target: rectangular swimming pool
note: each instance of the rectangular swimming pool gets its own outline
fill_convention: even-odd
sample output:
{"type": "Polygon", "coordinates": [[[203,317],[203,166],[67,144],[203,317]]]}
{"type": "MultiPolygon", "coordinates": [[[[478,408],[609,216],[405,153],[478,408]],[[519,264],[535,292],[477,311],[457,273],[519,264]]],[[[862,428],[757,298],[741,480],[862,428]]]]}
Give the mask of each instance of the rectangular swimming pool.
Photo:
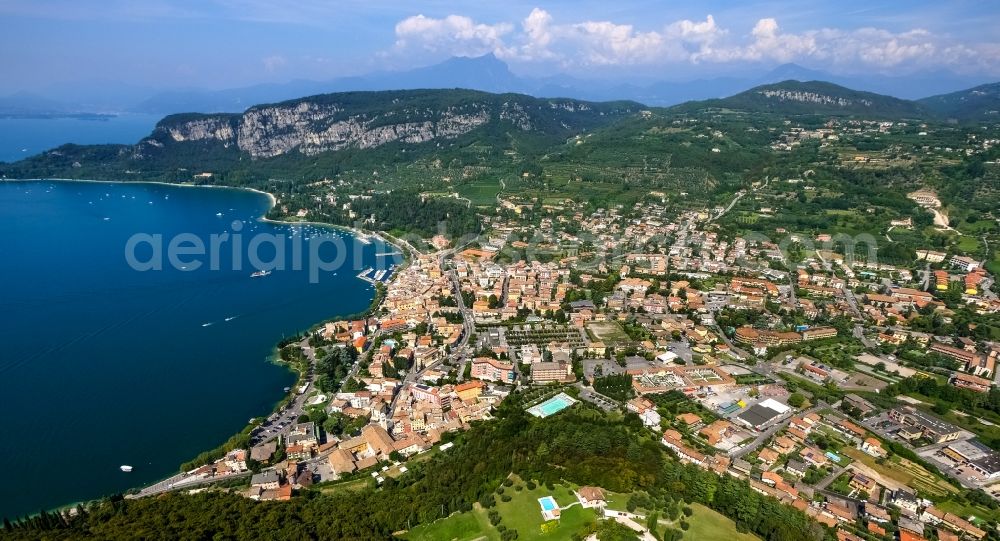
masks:
{"type": "Polygon", "coordinates": [[[576,403],[576,400],[564,393],[560,393],[555,396],[541,403],[531,407],[527,411],[536,417],[543,418],[550,416],[576,403]]]}
{"type": "Polygon", "coordinates": [[[544,511],[549,512],[559,507],[552,496],[546,496],[538,500],[543,510],[544,511]]]}

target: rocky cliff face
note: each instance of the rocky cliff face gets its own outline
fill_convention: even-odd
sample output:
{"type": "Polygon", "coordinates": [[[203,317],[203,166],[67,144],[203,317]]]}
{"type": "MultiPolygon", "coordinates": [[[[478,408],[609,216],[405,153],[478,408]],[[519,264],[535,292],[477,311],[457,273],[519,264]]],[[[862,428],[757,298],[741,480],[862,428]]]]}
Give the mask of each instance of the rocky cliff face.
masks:
{"type": "Polygon", "coordinates": [[[437,138],[454,138],[490,121],[491,113],[480,107],[451,107],[437,113],[407,109],[371,115],[367,114],[349,115],[339,106],[303,102],[293,107],[269,106],[252,109],[244,114],[238,128],[238,147],[254,157],[268,158],[295,151],[308,155],[351,147],[367,149],[393,142],[422,143],[437,138]]]}
{"type": "Polygon", "coordinates": [[[453,100],[449,91],[418,91],[386,96],[351,94],[334,94],[251,108],[241,115],[179,115],[161,122],[153,136],[144,140],[144,144],[159,147],[166,143],[200,142],[221,142],[226,148],[234,144],[253,158],[270,158],[296,152],[309,156],[348,148],[369,149],[396,142],[414,144],[457,138],[489,124],[504,130],[530,131],[544,129],[571,130],[575,124],[585,127],[604,115],[604,111],[594,111],[590,104],[573,100],[543,100],[515,95],[471,94],[467,91],[452,91],[463,94],[453,100]]]}
{"type": "Polygon", "coordinates": [[[762,96],[781,101],[792,101],[840,107],[847,107],[857,104],[870,108],[873,104],[871,100],[865,99],[859,99],[855,100],[843,97],[829,96],[813,92],[797,91],[779,89],[775,90],[765,90],[757,92],[762,96]]]}
{"type": "Polygon", "coordinates": [[[188,121],[168,126],[161,127],[175,142],[194,141],[213,139],[227,143],[231,143],[235,138],[235,132],[229,118],[223,117],[206,117],[200,119],[188,121]]]}

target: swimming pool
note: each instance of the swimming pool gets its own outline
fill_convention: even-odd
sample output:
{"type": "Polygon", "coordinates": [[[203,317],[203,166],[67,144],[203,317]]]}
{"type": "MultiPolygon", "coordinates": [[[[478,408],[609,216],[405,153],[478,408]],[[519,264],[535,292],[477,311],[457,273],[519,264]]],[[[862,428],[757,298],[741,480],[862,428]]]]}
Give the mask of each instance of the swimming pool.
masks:
{"type": "Polygon", "coordinates": [[[576,400],[564,393],[560,393],[555,396],[541,403],[531,407],[527,411],[536,417],[543,418],[550,416],[576,403],[576,400]]]}
{"type": "Polygon", "coordinates": [[[543,511],[549,512],[559,507],[556,502],[552,496],[546,496],[538,500],[541,506],[543,511]]]}

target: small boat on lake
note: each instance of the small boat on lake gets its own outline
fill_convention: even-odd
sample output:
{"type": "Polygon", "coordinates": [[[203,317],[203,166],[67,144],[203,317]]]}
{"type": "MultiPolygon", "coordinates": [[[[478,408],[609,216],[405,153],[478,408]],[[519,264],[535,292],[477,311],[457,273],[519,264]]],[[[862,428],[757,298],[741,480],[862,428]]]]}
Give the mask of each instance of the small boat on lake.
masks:
{"type": "Polygon", "coordinates": [[[127,473],[132,472],[133,468],[132,466],[128,465],[121,465],[120,467],[121,471],[125,472],[127,473]]]}

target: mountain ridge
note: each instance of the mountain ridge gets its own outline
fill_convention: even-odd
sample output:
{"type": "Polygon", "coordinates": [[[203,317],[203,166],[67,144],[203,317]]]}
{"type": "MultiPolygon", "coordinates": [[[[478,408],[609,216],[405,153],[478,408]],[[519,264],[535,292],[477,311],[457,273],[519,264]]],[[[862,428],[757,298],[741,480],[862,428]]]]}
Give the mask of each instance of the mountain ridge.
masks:
{"type": "Polygon", "coordinates": [[[844,116],[878,120],[946,121],[949,108],[976,103],[964,116],[965,121],[978,120],[977,111],[986,110],[998,101],[999,84],[936,98],[938,106],[850,89],[829,82],[789,80],[760,86],[725,98],[690,102],[668,108],[650,108],[634,101],[596,102],[566,98],[540,98],[514,93],[497,94],[465,89],[430,89],[328,93],[251,106],[241,113],[184,113],[165,116],[148,135],[133,145],[66,145],[0,168],[0,174],[12,178],[65,176],[78,179],[90,175],[115,178],[124,174],[147,180],[191,181],[191,171],[213,171],[246,179],[292,172],[303,177],[372,163],[406,161],[450,147],[478,144],[493,154],[535,152],[540,155],[571,138],[639,113],[692,114],[716,110],[731,110],[783,116],[844,116]]]}
{"type": "Polygon", "coordinates": [[[251,107],[242,113],[185,113],[165,116],[146,137],[132,145],[66,145],[0,168],[0,174],[11,177],[67,175],[74,178],[95,175],[118,177],[124,173],[138,178],[172,181],[190,180],[191,171],[212,171],[249,176],[269,174],[273,161],[275,171],[335,168],[365,152],[387,153],[385,160],[399,159],[392,153],[422,153],[443,145],[460,145],[474,142],[492,145],[495,153],[512,146],[550,145],[640,111],[644,106],[633,102],[596,103],[570,99],[541,99],[519,94],[492,94],[478,91],[426,89],[322,94],[251,107]]]}
{"type": "Polygon", "coordinates": [[[919,103],[874,93],[855,90],[824,81],[806,81],[786,80],[777,83],[758,86],[726,98],[690,102],[672,107],[673,111],[682,112],[706,109],[733,109],[789,115],[818,114],[843,115],[861,115],[876,118],[896,119],[901,118],[927,118],[931,113],[919,103]]]}
{"type": "Polygon", "coordinates": [[[1000,83],[990,83],[954,92],[932,96],[918,100],[922,105],[941,116],[963,120],[1000,120],[1000,83]]]}
{"type": "MultiPolygon", "coordinates": [[[[859,90],[884,94],[903,99],[917,99],[960,91],[985,82],[980,78],[961,76],[949,72],[915,73],[903,76],[865,75],[837,75],[791,63],[781,64],[768,71],[685,80],[658,79],[656,74],[643,82],[593,78],[583,79],[564,74],[530,77],[514,74],[506,63],[491,54],[475,57],[453,57],[436,64],[400,71],[378,71],[362,75],[341,77],[322,81],[299,79],[281,83],[267,83],[217,90],[208,90],[193,88],[156,91],[147,88],[145,97],[139,86],[105,83],[98,85],[69,85],[53,87],[32,95],[36,102],[50,100],[47,106],[28,111],[38,113],[67,112],[114,112],[114,102],[120,111],[153,114],[169,114],[187,111],[210,112],[241,112],[253,104],[278,102],[303,96],[335,92],[435,88],[466,88],[495,93],[514,92],[539,97],[567,97],[589,101],[634,100],[653,106],[672,106],[688,101],[727,97],[763,84],[770,84],[790,79],[803,81],[820,80],[859,90]],[[74,95],[72,88],[79,88],[79,95],[74,95]],[[95,94],[94,86],[102,90],[95,94]]],[[[6,111],[5,102],[10,98],[13,105],[22,101],[9,96],[0,98],[0,115],[6,111]]],[[[21,114],[26,112],[22,107],[15,110],[21,114]]]]}
{"type": "Polygon", "coordinates": [[[223,113],[204,115],[171,115],[158,124],[151,139],[164,132],[176,142],[212,139],[227,145],[234,144],[253,158],[270,158],[296,150],[306,155],[354,147],[361,149],[372,148],[391,142],[422,143],[438,138],[452,139],[492,122],[508,123],[511,127],[527,132],[539,129],[547,134],[586,128],[590,123],[574,124],[571,113],[595,111],[612,114],[619,105],[629,112],[642,106],[623,102],[599,104],[569,99],[540,99],[518,94],[493,94],[465,89],[447,90],[410,90],[320,94],[276,103],[251,106],[243,114],[223,113]],[[555,126],[544,113],[546,106],[560,124],[555,126]]]}

